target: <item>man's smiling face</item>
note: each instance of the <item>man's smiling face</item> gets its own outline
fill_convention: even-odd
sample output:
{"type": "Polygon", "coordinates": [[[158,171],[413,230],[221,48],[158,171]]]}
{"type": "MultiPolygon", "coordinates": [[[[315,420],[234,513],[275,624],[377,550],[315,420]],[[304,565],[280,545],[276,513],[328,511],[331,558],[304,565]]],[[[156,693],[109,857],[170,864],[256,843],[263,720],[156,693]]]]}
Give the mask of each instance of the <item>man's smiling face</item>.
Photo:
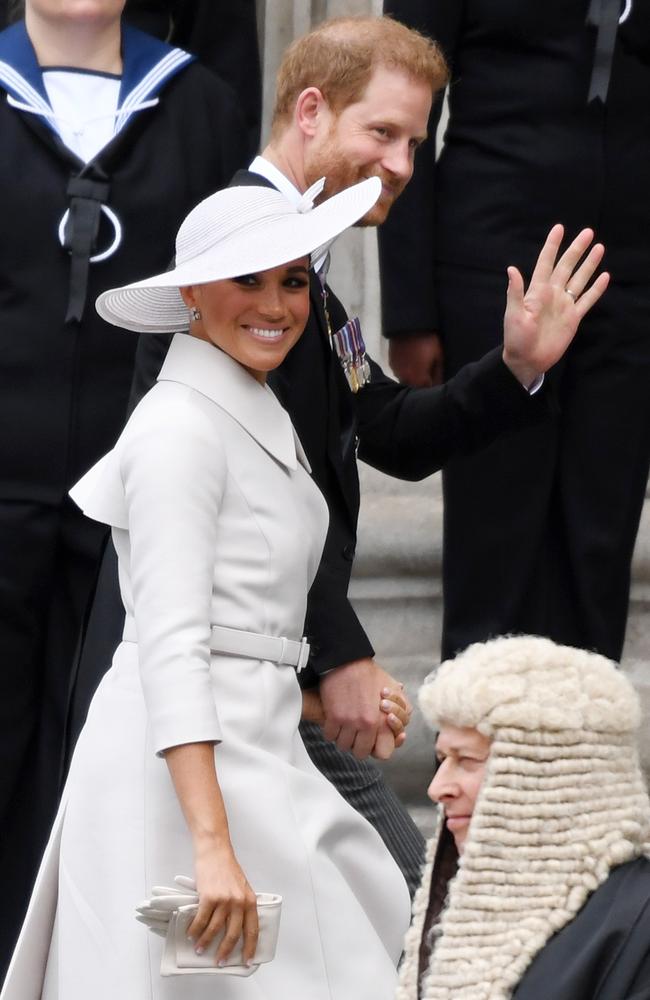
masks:
{"type": "Polygon", "coordinates": [[[328,197],[370,176],[378,176],[382,182],[382,193],[376,205],[365,215],[358,225],[378,225],[384,221],[395,199],[401,192],[412,176],[416,148],[425,139],[432,98],[430,85],[407,76],[405,72],[380,66],[375,69],[361,98],[335,114],[326,104],[321,108],[315,133],[306,146],[304,170],[307,186],[324,176],[327,181],[323,197],[328,197]]]}

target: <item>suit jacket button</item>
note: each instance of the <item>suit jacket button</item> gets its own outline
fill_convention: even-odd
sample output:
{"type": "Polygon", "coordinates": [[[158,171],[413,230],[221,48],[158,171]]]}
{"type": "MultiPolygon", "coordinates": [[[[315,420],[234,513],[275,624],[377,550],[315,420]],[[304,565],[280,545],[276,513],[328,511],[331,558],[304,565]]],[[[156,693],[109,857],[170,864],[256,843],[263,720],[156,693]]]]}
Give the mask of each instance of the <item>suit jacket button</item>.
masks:
{"type": "Polygon", "coordinates": [[[342,553],[344,558],[349,561],[353,561],[355,554],[355,545],[351,543],[347,543],[343,548],[342,553]]]}

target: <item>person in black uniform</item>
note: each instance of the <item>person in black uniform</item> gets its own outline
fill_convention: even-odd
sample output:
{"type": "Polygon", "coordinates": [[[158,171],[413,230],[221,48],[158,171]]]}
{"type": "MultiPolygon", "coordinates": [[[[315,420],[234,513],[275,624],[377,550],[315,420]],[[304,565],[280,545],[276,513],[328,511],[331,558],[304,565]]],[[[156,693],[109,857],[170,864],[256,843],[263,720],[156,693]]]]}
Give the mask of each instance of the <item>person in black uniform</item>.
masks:
{"type": "Polygon", "coordinates": [[[104,288],[168,265],[178,224],[196,202],[224,184],[238,165],[247,162],[245,128],[229,88],[185,52],[121,24],[121,0],[96,0],[94,6],[61,4],[56,0],[27,0],[26,17],[0,34],[0,113],[3,238],[0,253],[0,327],[4,341],[0,379],[0,681],[0,863],[4,872],[8,914],[0,932],[0,976],[10,952],[57,801],[72,664],[85,608],[92,592],[106,531],[84,518],[67,496],[68,487],[112,445],[124,422],[137,341],[126,334],[116,337],[94,311],[94,300],[104,288]],[[194,136],[195,156],[188,161],[186,134],[194,136]]]}
{"type": "MultiPolygon", "coordinates": [[[[341,331],[354,336],[344,309],[326,283],[322,265],[311,278],[311,315],[305,333],[269,383],[287,408],[308,456],[314,477],[328,501],[330,524],[323,559],[309,597],[306,627],[313,653],[300,681],[318,685],[325,716],[324,726],[304,725],[302,734],[313,759],[350,802],[377,826],[412,887],[417,884],[423,841],[406,812],[365,757],[388,757],[396,744],[378,708],[381,690],[397,684],[374,660],[374,651],[346,595],[355,549],[359,491],[356,455],[381,470],[405,479],[419,479],[438,469],[452,454],[480,447],[504,430],[546,416],[550,405],[545,388],[531,397],[525,388],[561,354],[580,318],[603,291],[608,279],[604,275],[575,303],[565,290],[568,281],[578,297],[600,259],[602,247],[593,247],[585,266],[571,277],[578,256],[586,252],[592,234],[583,232],[568,255],[553,267],[560,231],[552,232],[524,303],[521,276],[512,268],[507,340],[517,347],[494,350],[441,388],[415,390],[399,386],[369,359],[370,381],[353,391],[355,377],[363,383],[363,359],[346,355],[341,331]],[[534,345],[538,333],[553,339],[555,348],[542,359],[534,345]]],[[[446,68],[435,45],[387,18],[349,18],[327,22],[290,46],[280,67],[271,143],[246,172],[237,173],[232,184],[270,184],[295,201],[322,176],[326,176],[325,197],[363,177],[377,173],[384,181],[384,193],[364,224],[379,225],[411,175],[415,150],[424,137],[433,93],[446,80],[446,68]]],[[[98,628],[89,628],[87,643],[93,654],[82,656],[79,679],[89,691],[106,668],[121,634],[122,620],[117,617],[111,630],[98,612],[98,628]]],[[[162,335],[140,338],[135,395],[137,399],[158,374],[166,344],[162,335]]],[[[85,704],[78,701],[77,718],[82,721],[85,704]]]]}
{"type": "Polygon", "coordinates": [[[261,71],[258,38],[256,0],[126,0],[125,16],[130,23],[196,55],[202,63],[226,81],[236,93],[240,108],[246,121],[251,154],[259,148],[261,121],[261,71]]]}
{"type": "Polygon", "coordinates": [[[443,656],[448,658],[472,642],[503,633],[534,633],[620,659],[627,620],[631,559],[647,482],[650,453],[650,191],[646,177],[650,146],[650,8],[636,0],[552,0],[544,4],[506,0],[386,0],[385,12],[439,40],[450,64],[449,119],[442,155],[436,163],[435,133],[441,102],[437,103],[411,185],[380,234],[384,328],[390,339],[390,362],[397,377],[412,385],[432,384],[444,345],[445,378],[496,344],[504,296],[503,267],[515,259],[529,272],[538,239],[559,217],[569,229],[597,224],[613,279],[607,295],[589,315],[585,329],[550,376],[562,404],[555,419],[502,440],[480,454],[454,460],[444,469],[443,656]]]}
{"type": "MultiPolygon", "coordinates": [[[[179,0],[125,0],[124,17],[135,27],[196,55],[202,63],[222,78],[235,92],[247,126],[250,154],[259,148],[261,121],[261,73],[257,21],[257,6],[254,0],[179,0]]],[[[0,30],[24,15],[24,0],[0,0],[0,30]]]]}

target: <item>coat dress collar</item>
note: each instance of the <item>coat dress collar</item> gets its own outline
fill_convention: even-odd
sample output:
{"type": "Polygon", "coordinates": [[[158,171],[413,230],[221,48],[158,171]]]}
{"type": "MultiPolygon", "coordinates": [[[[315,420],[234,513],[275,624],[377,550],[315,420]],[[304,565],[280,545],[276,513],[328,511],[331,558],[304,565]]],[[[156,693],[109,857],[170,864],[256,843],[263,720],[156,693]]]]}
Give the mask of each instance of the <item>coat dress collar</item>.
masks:
{"type": "MultiPolygon", "coordinates": [[[[130,26],[122,25],[122,47],[123,67],[115,129],[115,135],[124,128],[134,113],[158,102],[158,94],[169,80],[195,58],[184,50],[173,47],[130,26]]],[[[26,30],[23,20],[0,33],[0,83],[7,92],[7,101],[22,110],[37,115],[57,134],[54,117],[35,52],[26,30]]]]}
{"type": "MultiPolygon", "coordinates": [[[[269,388],[260,384],[234,360],[214,346],[189,335],[180,333],[175,335],[158,378],[158,382],[175,382],[194,389],[223,409],[270,455],[288,470],[295,471],[299,463],[310,473],[309,464],[287,413],[269,388]]],[[[128,423],[115,447],[94,465],[70,491],[71,498],[90,519],[121,529],[128,529],[128,516],[120,467],[121,439],[130,433],[128,423]]]]}
{"type": "Polygon", "coordinates": [[[193,388],[225,410],[274,458],[289,470],[295,471],[299,463],[311,472],[308,461],[288,415],[268,386],[260,384],[235,360],[213,345],[185,333],[178,333],[174,336],[157,381],[178,382],[193,388]]]}

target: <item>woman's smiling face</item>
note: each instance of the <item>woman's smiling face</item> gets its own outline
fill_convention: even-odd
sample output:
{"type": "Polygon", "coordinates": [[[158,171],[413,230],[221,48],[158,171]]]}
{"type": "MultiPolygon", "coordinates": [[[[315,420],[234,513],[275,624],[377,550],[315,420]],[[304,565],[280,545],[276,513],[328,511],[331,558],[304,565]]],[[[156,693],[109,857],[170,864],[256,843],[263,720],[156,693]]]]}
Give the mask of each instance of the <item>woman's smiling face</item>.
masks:
{"type": "Polygon", "coordinates": [[[309,315],[309,259],[305,257],[265,271],[199,285],[189,286],[180,290],[188,309],[198,309],[201,318],[190,323],[190,334],[212,343],[237,361],[259,381],[264,382],[268,372],[279,366],[302,334],[309,315]]]}
{"type": "Polygon", "coordinates": [[[471,819],[482,782],[491,741],[475,729],[448,725],[442,725],[436,741],[436,754],[439,764],[428,790],[428,796],[444,809],[447,827],[453,835],[459,855],[463,850],[471,819]]]}

